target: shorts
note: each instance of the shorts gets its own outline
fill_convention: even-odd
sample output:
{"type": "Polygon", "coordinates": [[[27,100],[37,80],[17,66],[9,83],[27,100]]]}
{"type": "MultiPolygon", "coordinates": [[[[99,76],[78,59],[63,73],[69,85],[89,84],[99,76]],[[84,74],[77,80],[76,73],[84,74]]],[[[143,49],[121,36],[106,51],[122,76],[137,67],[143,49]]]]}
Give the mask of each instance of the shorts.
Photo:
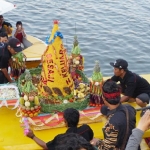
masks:
{"type": "Polygon", "coordinates": [[[150,101],[150,94],[144,93],[141,94],[136,97],[136,98],[140,99],[144,104],[146,102],[148,105],[150,101]]]}

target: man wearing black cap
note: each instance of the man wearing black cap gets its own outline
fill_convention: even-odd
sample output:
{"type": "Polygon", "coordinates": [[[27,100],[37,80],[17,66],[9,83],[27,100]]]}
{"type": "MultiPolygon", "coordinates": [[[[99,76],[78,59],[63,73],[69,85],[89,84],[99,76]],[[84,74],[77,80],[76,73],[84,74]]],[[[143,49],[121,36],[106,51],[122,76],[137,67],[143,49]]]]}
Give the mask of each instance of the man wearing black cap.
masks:
{"type": "Polygon", "coordinates": [[[120,81],[121,89],[124,96],[121,97],[121,102],[125,102],[129,100],[133,100],[141,107],[145,107],[148,103],[149,105],[150,97],[150,85],[147,80],[146,80],[138,75],[128,70],[128,64],[126,60],[122,59],[117,59],[114,63],[112,62],[109,64],[114,67],[114,76],[111,78],[112,80],[117,82],[120,81]]]}
{"type": "Polygon", "coordinates": [[[8,49],[9,51],[12,55],[10,63],[11,69],[11,76],[15,79],[17,80],[19,76],[23,73],[24,73],[24,72],[26,68],[25,64],[26,56],[22,53],[22,49],[21,44],[19,40],[15,38],[11,38],[8,43],[8,49]]]}
{"type": "Polygon", "coordinates": [[[8,49],[12,55],[22,51],[22,49],[21,44],[19,40],[15,38],[11,38],[8,43],[8,49]]]}

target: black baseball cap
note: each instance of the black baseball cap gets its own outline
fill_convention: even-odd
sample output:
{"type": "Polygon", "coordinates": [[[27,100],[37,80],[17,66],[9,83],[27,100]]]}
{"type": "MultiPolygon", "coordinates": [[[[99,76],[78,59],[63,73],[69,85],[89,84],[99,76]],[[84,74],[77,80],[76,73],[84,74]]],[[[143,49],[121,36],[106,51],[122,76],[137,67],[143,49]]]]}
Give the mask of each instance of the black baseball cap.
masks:
{"type": "Polygon", "coordinates": [[[110,62],[110,65],[116,68],[123,69],[127,69],[128,66],[128,62],[126,60],[122,59],[118,59],[113,63],[114,62],[110,62]]]}
{"type": "Polygon", "coordinates": [[[11,38],[8,43],[9,46],[13,48],[16,52],[21,52],[22,50],[21,44],[19,40],[15,38],[11,38]]]}

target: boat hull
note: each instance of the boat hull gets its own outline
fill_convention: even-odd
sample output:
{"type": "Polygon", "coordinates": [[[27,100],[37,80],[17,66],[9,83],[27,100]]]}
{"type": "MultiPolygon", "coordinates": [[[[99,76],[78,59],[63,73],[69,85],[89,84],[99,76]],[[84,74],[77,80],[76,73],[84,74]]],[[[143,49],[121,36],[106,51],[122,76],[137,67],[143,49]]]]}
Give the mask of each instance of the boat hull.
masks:
{"type": "MultiPolygon", "coordinates": [[[[16,110],[12,110],[5,107],[2,107],[0,111],[1,120],[1,124],[0,129],[1,127],[0,138],[0,150],[6,149],[9,150],[24,150],[28,149],[29,150],[33,150],[42,149],[37,145],[36,145],[34,141],[29,138],[26,137],[23,133],[23,128],[20,127],[20,118],[18,118],[15,116],[16,112],[16,110]]],[[[57,134],[64,133],[67,129],[66,127],[62,127],[60,128],[55,128],[47,130],[35,131],[34,130],[35,135],[44,141],[47,142],[53,139],[57,134]]],[[[94,136],[97,138],[103,139],[103,134],[102,129],[104,126],[106,121],[106,117],[102,117],[102,121],[98,123],[93,123],[89,124],[91,128],[92,128],[94,132],[94,136]]],[[[146,133],[145,131],[144,137],[148,137],[150,135],[150,131],[149,129],[146,133]]],[[[137,112],[136,119],[137,117],[137,122],[140,118],[140,112],[137,112]]],[[[135,107],[139,107],[134,103],[130,104],[135,107]]],[[[143,150],[146,146],[145,144],[144,146],[143,150]]]]}
{"type": "Polygon", "coordinates": [[[27,61],[26,64],[26,68],[31,69],[31,68],[35,68],[39,66],[41,62],[40,60],[37,60],[33,61],[27,61]]]}
{"type": "Polygon", "coordinates": [[[30,35],[27,35],[27,37],[23,39],[23,43],[25,48],[23,51],[23,52],[27,58],[26,63],[26,67],[29,68],[34,68],[38,67],[41,62],[41,57],[46,49],[47,45],[42,41],[41,40],[30,35]]]}

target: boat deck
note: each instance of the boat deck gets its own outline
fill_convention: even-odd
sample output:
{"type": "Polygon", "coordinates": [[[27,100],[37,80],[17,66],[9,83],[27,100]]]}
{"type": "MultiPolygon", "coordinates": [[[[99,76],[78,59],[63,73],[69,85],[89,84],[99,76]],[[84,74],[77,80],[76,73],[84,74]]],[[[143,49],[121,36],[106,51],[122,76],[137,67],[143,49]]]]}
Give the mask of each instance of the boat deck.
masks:
{"type": "MultiPolygon", "coordinates": [[[[0,125],[1,130],[0,135],[0,150],[38,150],[42,149],[32,140],[24,136],[23,129],[20,125],[19,118],[16,117],[16,110],[12,110],[5,107],[1,107],[3,108],[0,108],[0,114],[1,118],[0,125]]],[[[56,134],[64,133],[66,130],[65,126],[64,128],[48,129],[50,130],[35,131],[36,136],[40,138],[46,142],[52,140],[54,136],[58,135],[56,134]]],[[[102,127],[104,126],[106,120],[104,116],[102,119],[102,122],[97,123],[89,124],[90,125],[94,132],[94,136],[97,138],[103,139],[102,127]]],[[[144,142],[142,142],[142,150],[148,150],[148,149],[144,142]]],[[[150,137],[150,130],[146,131],[148,132],[145,132],[144,137],[150,137]]],[[[150,83],[150,75],[143,75],[144,79],[145,77],[150,83]]],[[[137,112],[136,118],[137,116],[137,121],[139,121],[140,117],[140,112],[137,112]]],[[[134,103],[129,103],[136,108],[140,108],[134,103]]]]}
{"type": "Polygon", "coordinates": [[[24,39],[23,44],[24,42],[24,46],[25,44],[27,48],[24,50],[23,51],[23,52],[27,58],[26,67],[29,68],[34,68],[38,67],[41,62],[41,57],[46,49],[46,44],[42,41],[41,40],[34,37],[30,35],[27,35],[26,39],[24,39]]]}
{"type": "MultiPolygon", "coordinates": [[[[15,150],[26,150],[26,149],[30,150],[34,150],[41,149],[34,141],[26,137],[23,133],[23,129],[20,125],[19,118],[18,118],[15,116],[16,110],[12,110],[5,107],[1,107],[3,108],[0,108],[0,114],[1,118],[0,125],[1,129],[0,136],[0,149],[3,150],[10,150],[8,149],[15,150]]],[[[39,131],[35,131],[35,134],[40,138],[46,142],[53,139],[54,136],[58,134],[63,133],[66,131],[66,128],[55,128],[57,129],[52,129],[39,131]]],[[[103,116],[102,120],[103,121],[99,123],[89,124],[94,131],[94,136],[98,138],[103,139],[102,127],[104,126],[106,120],[103,116]]],[[[144,137],[146,137],[150,136],[150,130],[144,134],[144,137]]],[[[140,112],[138,112],[137,115],[137,120],[139,120],[140,112]]],[[[135,107],[136,107],[135,104],[131,104],[135,107]]],[[[144,147],[146,147],[145,145],[144,147]]]]}
{"type": "Polygon", "coordinates": [[[32,36],[28,35],[27,36],[26,40],[30,42],[31,46],[30,46],[23,51],[23,52],[26,56],[27,57],[27,61],[29,61],[40,60],[41,58],[41,57],[46,49],[46,44],[42,41],[32,36]]]}

